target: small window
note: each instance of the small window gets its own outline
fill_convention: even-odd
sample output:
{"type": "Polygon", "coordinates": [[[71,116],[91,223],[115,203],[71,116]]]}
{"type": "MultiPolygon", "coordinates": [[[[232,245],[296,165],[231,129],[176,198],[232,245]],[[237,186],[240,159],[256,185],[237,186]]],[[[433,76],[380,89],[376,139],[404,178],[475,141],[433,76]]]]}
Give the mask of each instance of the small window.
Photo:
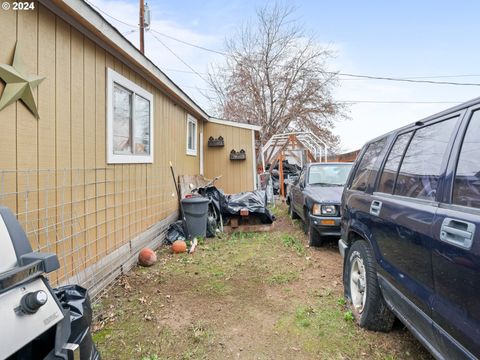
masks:
{"type": "Polygon", "coordinates": [[[442,170],[442,162],[444,161],[450,139],[458,118],[456,117],[424,127],[416,131],[410,143],[403,159],[397,179],[394,194],[409,197],[428,200],[435,200],[439,180],[442,170]]]}
{"type": "Polygon", "coordinates": [[[400,135],[396,140],[389,154],[382,173],[377,191],[386,193],[391,194],[394,188],[396,177],[400,163],[406,148],[413,132],[412,131],[407,133],[400,135]]]}
{"type": "Polygon", "coordinates": [[[464,139],[457,167],[454,185],[453,202],[455,204],[476,208],[480,208],[480,111],[476,111],[473,115],[468,126],[466,134],[464,139]]]}
{"type": "Polygon", "coordinates": [[[370,179],[374,179],[377,173],[378,169],[377,160],[384,147],[386,143],[386,138],[382,139],[370,144],[364,154],[360,162],[356,171],[354,179],[352,180],[351,189],[354,190],[364,191],[367,189],[368,183],[370,179]]]}
{"type": "Polygon", "coordinates": [[[187,117],[187,147],[186,151],[187,155],[192,155],[196,156],[197,154],[197,120],[189,114],[187,117]]]}
{"type": "Polygon", "coordinates": [[[108,163],[149,163],[153,162],[153,139],[152,135],[153,123],[153,97],[150,93],[111,69],[108,69],[107,76],[108,97],[107,110],[107,159],[108,163]]]}

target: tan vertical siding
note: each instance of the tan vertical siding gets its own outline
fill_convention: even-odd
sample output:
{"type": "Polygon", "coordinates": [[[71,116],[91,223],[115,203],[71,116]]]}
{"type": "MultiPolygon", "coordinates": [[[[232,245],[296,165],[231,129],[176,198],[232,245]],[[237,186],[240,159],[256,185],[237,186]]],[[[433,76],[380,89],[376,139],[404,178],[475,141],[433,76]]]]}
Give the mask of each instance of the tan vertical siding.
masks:
{"type": "MultiPolygon", "coordinates": [[[[32,184],[36,186],[38,179],[38,175],[36,171],[31,171],[31,169],[37,169],[37,163],[38,159],[37,154],[37,121],[30,121],[32,116],[29,110],[24,106],[17,106],[17,118],[16,135],[17,139],[16,143],[17,147],[17,168],[20,172],[17,176],[17,191],[25,193],[32,184]]],[[[37,56],[29,57],[24,55],[32,52],[36,54],[38,49],[37,45],[38,18],[38,14],[33,12],[26,11],[24,12],[18,12],[17,19],[18,52],[22,54],[22,64],[26,72],[31,73],[36,73],[38,67],[37,60],[37,56]]],[[[19,219],[24,223],[27,233],[34,233],[38,227],[38,195],[17,201],[17,211],[19,219]]],[[[34,90],[34,99],[37,100],[37,90],[34,90]]],[[[37,237],[33,241],[38,241],[37,237]]]]}
{"type": "Polygon", "coordinates": [[[251,191],[253,188],[253,166],[252,161],[254,161],[252,151],[252,134],[250,129],[246,129],[208,122],[204,124],[204,163],[205,175],[208,179],[216,176],[223,175],[216,185],[227,193],[235,193],[245,191],[251,191]],[[243,148],[246,152],[246,160],[239,160],[233,161],[229,159],[231,149],[238,151],[243,148]],[[211,136],[217,138],[221,135],[224,139],[225,147],[208,147],[208,138],[211,136]]]}
{"type": "MultiPolygon", "coordinates": [[[[17,187],[16,174],[17,154],[16,133],[17,123],[16,119],[17,111],[17,107],[15,103],[0,111],[0,119],[2,126],[2,131],[0,131],[0,141],[2,150],[0,153],[0,161],[2,168],[6,170],[0,179],[0,188],[3,194],[2,199],[2,204],[9,207],[15,212],[17,211],[17,199],[16,195],[17,187]]],[[[0,11],[0,36],[2,47],[5,51],[0,51],[0,63],[10,63],[14,55],[7,49],[13,49],[17,40],[15,35],[17,27],[17,19],[16,12],[6,11],[0,11]]],[[[3,92],[4,84],[0,80],[0,91],[3,92]]]]}
{"type": "Polygon", "coordinates": [[[85,269],[86,257],[86,235],[80,230],[85,228],[85,219],[81,215],[85,213],[85,203],[84,205],[85,193],[83,172],[77,169],[85,169],[84,146],[84,89],[83,85],[84,73],[84,40],[82,34],[75,30],[71,30],[71,85],[70,89],[71,97],[71,150],[72,202],[72,232],[77,235],[72,238],[72,259],[74,271],[79,271],[85,269]]]}
{"type": "MultiPolygon", "coordinates": [[[[71,224],[68,220],[72,218],[71,199],[71,158],[71,97],[70,93],[71,81],[71,45],[70,26],[62,20],[57,18],[56,25],[56,85],[55,89],[56,99],[56,165],[57,172],[56,177],[57,204],[56,215],[57,231],[61,239],[57,244],[57,254],[63,254],[63,272],[65,276],[70,276],[73,270],[71,258],[70,254],[72,249],[71,238],[72,233],[71,228],[71,224]]],[[[19,107],[23,105],[16,103],[19,107]]]]}
{"type": "MultiPolygon", "coordinates": [[[[56,251],[61,259],[61,269],[51,280],[61,282],[104,258],[152,226],[176,211],[177,203],[168,163],[173,162],[177,175],[199,173],[199,156],[186,156],[186,111],[168,98],[125,64],[40,4],[35,10],[26,12],[0,11],[1,63],[11,63],[15,44],[17,40],[28,73],[47,77],[35,92],[40,118],[36,119],[20,101],[0,111],[2,153],[0,151],[0,205],[8,206],[18,217],[27,231],[33,247],[45,251],[56,251]],[[154,164],[120,164],[110,165],[106,163],[106,70],[108,66],[153,94],[154,100],[154,164]]],[[[0,93],[4,84],[0,81],[0,93]]]]}
{"type": "MultiPolygon", "coordinates": [[[[48,252],[55,252],[56,248],[55,244],[56,236],[52,227],[56,221],[56,212],[55,208],[56,200],[56,196],[55,187],[56,183],[55,172],[51,169],[55,169],[56,163],[55,122],[55,107],[56,99],[55,95],[56,77],[55,64],[56,42],[55,38],[56,28],[56,17],[42,6],[39,10],[38,23],[38,73],[46,78],[38,89],[38,100],[37,104],[39,113],[42,117],[38,121],[38,170],[39,168],[38,188],[45,190],[38,193],[39,203],[39,222],[40,226],[39,237],[39,247],[44,249],[48,252]]],[[[4,114],[2,110],[0,117],[4,114]]]]}
{"type": "Polygon", "coordinates": [[[83,172],[85,197],[85,235],[87,242],[86,266],[90,266],[96,262],[97,247],[96,208],[96,202],[95,198],[96,194],[95,175],[95,171],[90,169],[95,169],[96,165],[96,126],[95,121],[96,107],[95,78],[96,45],[88,39],[84,39],[84,77],[83,81],[84,95],[84,136],[83,140],[84,146],[84,157],[85,171],[83,172]]]}

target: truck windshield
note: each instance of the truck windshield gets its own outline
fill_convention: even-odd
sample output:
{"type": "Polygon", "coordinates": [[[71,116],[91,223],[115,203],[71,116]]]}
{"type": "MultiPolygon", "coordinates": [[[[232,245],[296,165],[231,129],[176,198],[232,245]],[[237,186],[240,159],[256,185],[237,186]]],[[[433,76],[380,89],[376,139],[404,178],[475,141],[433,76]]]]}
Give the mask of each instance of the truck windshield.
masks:
{"type": "Polygon", "coordinates": [[[333,186],[343,186],[346,182],[350,171],[352,167],[352,164],[337,164],[333,165],[325,164],[315,165],[309,167],[308,185],[333,186]]]}

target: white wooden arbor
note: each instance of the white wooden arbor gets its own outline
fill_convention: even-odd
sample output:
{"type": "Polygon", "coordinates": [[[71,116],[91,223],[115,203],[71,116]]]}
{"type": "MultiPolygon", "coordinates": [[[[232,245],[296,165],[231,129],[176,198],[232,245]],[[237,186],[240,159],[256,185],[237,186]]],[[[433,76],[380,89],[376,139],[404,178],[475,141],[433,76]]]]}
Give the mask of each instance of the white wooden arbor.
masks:
{"type": "MultiPolygon", "coordinates": [[[[303,166],[304,162],[328,162],[328,145],[314,134],[310,132],[294,132],[290,133],[277,134],[271,137],[263,147],[261,152],[262,158],[262,163],[264,170],[266,164],[270,164],[270,172],[279,161],[280,183],[283,184],[283,160],[287,157],[291,157],[297,160],[300,166],[303,166]]],[[[283,195],[283,186],[280,186],[282,197],[283,195]]]]}

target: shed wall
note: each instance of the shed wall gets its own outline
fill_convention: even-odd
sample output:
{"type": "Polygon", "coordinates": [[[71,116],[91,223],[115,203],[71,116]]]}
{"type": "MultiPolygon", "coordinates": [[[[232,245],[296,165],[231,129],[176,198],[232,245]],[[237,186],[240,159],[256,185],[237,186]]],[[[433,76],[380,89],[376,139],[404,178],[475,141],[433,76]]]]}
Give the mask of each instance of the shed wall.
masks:
{"type": "Polygon", "coordinates": [[[252,130],[209,122],[204,124],[204,142],[205,166],[205,177],[210,178],[221,175],[223,177],[215,184],[222,189],[227,193],[234,193],[253,190],[254,186],[253,173],[253,168],[254,154],[252,154],[252,130]],[[233,161],[229,159],[231,149],[238,151],[243,148],[246,152],[246,160],[239,160],[233,161]],[[225,147],[208,147],[208,140],[211,135],[215,139],[221,136],[224,138],[225,147]]]}

